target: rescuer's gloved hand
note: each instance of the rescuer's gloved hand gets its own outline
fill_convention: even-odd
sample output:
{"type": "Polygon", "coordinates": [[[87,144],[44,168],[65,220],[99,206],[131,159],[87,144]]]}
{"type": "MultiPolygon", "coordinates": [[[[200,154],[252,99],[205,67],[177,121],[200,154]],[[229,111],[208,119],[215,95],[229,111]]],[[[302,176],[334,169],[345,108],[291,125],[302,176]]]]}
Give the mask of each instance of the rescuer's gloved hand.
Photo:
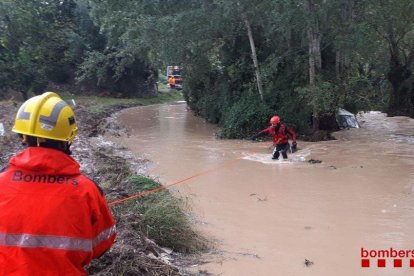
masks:
{"type": "Polygon", "coordinates": [[[292,152],[298,151],[297,150],[297,145],[296,141],[293,141],[291,146],[292,152]]]}

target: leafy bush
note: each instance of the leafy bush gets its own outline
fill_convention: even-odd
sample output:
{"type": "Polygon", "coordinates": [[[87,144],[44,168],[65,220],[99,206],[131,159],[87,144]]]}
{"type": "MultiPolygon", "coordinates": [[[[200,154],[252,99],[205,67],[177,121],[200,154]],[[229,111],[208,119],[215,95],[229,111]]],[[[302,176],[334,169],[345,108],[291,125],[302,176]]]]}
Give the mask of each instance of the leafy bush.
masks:
{"type": "Polygon", "coordinates": [[[224,113],[224,117],[219,135],[220,137],[225,138],[244,138],[254,133],[264,125],[266,124],[270,116],[274,114],[270,108],[259,100],[257,95],[250,95],[242,98],[233,105],[228,111],[224,113]]]}

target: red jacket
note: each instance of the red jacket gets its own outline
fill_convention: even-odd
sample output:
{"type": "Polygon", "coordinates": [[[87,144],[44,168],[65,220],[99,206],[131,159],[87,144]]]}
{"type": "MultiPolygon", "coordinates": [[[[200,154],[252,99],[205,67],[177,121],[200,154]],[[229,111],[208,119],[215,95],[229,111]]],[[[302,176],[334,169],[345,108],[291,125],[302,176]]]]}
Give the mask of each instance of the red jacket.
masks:
{"type": "Polygon", "coordinates": [[[30,147],[15,156],[10,161],[10,166],[0,174],[0,275],[87,275],[83,267],[102,254],[112,246],[116,235],[114,221],[103,195],[95,183],[80,173],[78,163],[68,155],[60,151],[52,149],[39,147],[30,147]]]}
{"type": "Polygon", "coordinates": [[[289,139],[288,135],[290,135],[293,141],[296,141],[296,135],[293,130],[283,124],[281,124],[277,127],[271,126],[267,128],[260,131],[256,136],[257,137],[261,136],[265,134],[270,134],[272,137],[273,142],[275,145],[288,143],[288,139],[289,139]]]}

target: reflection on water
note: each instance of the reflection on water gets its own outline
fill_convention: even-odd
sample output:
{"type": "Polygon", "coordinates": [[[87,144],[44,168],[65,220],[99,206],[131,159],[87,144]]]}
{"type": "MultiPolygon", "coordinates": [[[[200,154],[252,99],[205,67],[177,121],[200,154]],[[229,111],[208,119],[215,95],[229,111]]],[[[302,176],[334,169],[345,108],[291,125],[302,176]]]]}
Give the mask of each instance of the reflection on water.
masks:
{"type": "Polygon", "coordinates": [[[289,155],[289,161],[276,161],[271,159],[272,148],[269,142],[254,143],[250,141],[234,140],[217,140],[214,135],[216,128],[191,114],[184,103],[133,108],[118,113],[118,120],[129,129],[131,136],[110,139],[126,146],[139,156],[144,156],[154,162],[150,174],[157,176],[165,184],[182,179],[202,171],[210,170],[208,174],[196,177],[173,189],[191,199],[192,211],[201,222],[195,226],[206,235],[217,241],[217,246],[223,254],[211,258],[212,262],[195,268],[222,275],[383,275],[409,275],[414,273],[414,269],[404,263],[402,268],[361,268],[360,248],[377,249],[396,248],[410,250],[414,248],[414,194],[414,120],[406,117],[389,118],[377,111],[358,115],[361,128],[345,130],[335,133],[336,140],[314,143],[298,142],[299,151],[289,155]],[[308,267],[304,263],[305,258],[312,261],[313,265],[308,267]],[[322,163],[312,163],[311,160],[318,160],[322,163]],[[223,166],[233,160],[239,161],[223,166]]]}

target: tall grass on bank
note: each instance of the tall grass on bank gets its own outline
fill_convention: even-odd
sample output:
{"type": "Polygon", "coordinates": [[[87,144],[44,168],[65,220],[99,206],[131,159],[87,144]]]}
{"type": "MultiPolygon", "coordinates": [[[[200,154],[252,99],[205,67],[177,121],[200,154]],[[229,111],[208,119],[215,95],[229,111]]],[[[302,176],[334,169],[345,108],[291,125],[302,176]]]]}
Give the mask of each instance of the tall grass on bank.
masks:
{"type": "MultiPolygon", "coordinates": [[[[160,246],[170,248],[177,252],[186,253],[195,253],[206,248],[206,241],[192,229],[190,218],[185,212],[187,208],[185,199],[174,197],[166,190],[162,190],[133,200],[122,203],[113,208],[114,214],[119,217],[125,217],[132,216],[137,219],[133,222],[129,219],[125,219],[131,223],[132,228],[139,232],[143,233],[148,237],[156,242],[160,246]]],[[[132,194],[154,189],[161,186],[158,182],[144,176],[134,174],[130,176],[127,182],[131,189],[132,194]]]]}

